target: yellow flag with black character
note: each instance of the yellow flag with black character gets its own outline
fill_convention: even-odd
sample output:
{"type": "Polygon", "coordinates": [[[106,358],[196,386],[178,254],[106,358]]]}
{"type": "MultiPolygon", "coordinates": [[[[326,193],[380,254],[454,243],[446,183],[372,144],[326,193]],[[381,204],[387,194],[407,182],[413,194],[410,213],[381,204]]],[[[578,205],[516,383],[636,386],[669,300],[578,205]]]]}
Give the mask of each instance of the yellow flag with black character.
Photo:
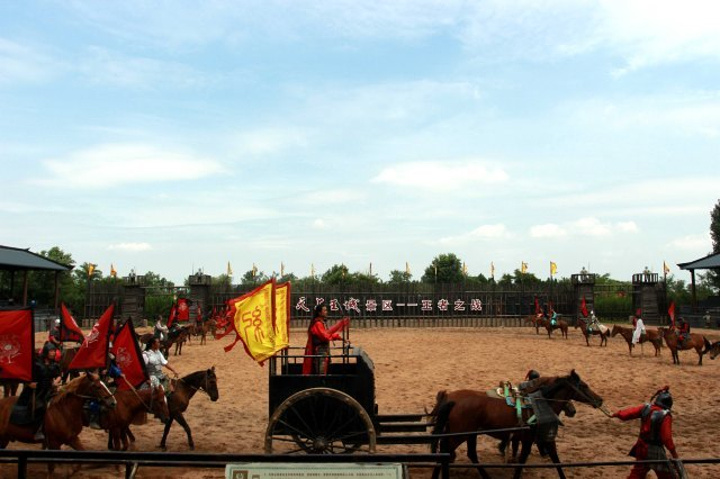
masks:
{"type": "Polygon", "coordinates": [[[276,353],[276,344],[275,321],[276,314],[275,305],[275,280],[272,279],[257,288],[237,298],[228,301],[232,323],[236,336],[235,342],[225,347],[226,352],[230,351],[238,341],[242,341],[246,352],[256,361],[261,364],[276,353]]]}
{"type": "Polygon", "coordinates": [[[291,290],[289,281],[275,286],[275,324],[274,328],[275,334],[275,351],[276,353],[288,347],[289,343],[290,302],[290,292],[291,290]]]}

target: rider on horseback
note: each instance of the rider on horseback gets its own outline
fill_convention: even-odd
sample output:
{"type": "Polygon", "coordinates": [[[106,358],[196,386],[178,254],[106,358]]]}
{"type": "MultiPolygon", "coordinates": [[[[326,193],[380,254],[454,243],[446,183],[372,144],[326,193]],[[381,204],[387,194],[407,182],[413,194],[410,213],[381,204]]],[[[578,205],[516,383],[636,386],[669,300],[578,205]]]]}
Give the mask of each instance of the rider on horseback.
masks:
{"type": "Polygon", "coordinates": [[[596,330],[600,331],[600,325],[598,319],[595,314],[593,309],[592,311],[591,309],[589,321],[587,329],[588,329],[588,332],[593,332],[591,331],[596,330]]]}
{"type": "Polygon", "coordinates": [[[35,441],[41,441],[45,438],[42,429],[44,414],[51,395],[55,387],[59,385],[61,372],[59,366],[49,357],[49,350],[43,349],[40,355],[33,363],[33,375],[34,381],[25,385],[17,401],[10,420],[13,424],[24,425],[32,425],[38,428],[34,437],[35,441]]]}
{"type": "Polygon", "coordinates": [[[61,344],[61,322],[59,318],[56,318],[50,332],[47,340],[43,346],[43,350],[42,353],[47,355],[52,360],[58,362],[59,360],[61,344]]]}
{"type": "Polygon", "coordinates": [[[158,315],[157,321],[154,326],[154,337],[160,340],[161,342],[167,339],[169,330],[163,323],[162,315],[158,315]]]}
{"type": "Polygon", "coordinates": [[[143,357],[146,364],[151,386],[156,387],[162,384],[166,391],[172,391],[171,385],[168,378],[163,372],[162,368],[165,367],[174,373],[175,377],[177,377],[178,373],[169,363],[160,350],[160,340],[157,338],[153,338],[148,344],[145,351],[143,353],[143,357]]]}
{"type": "Polygon", "coordinates": [[[683,347],[686,343],[690,338],[690,327],[689,323],[687,323],[683,317],[679,317],[677,327],[678,336],[678,340],[683,347]]]}

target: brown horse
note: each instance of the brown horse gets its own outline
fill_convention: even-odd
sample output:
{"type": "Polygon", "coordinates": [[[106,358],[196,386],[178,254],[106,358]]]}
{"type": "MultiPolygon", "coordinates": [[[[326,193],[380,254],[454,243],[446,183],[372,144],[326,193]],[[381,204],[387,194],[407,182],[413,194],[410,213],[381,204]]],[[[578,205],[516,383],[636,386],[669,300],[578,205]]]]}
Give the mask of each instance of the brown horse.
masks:
{"type": "Polygon", "coordinates": [[[710,352],[710,359],[713,360],[719,355],[720,355],[720,341],[717,341],[711,344],[709,354],[710,352]]]}
{"type": "Polygon", "coordinates": [[[150,413],[159,418],[164,424],[169,418],[169,409],[164,389],[161,385],[155,388],[121,390],[115,391],[115,397],[117,401],[117,407],[103,415],[101,419],[101,426],[109,432],[108,448],[126,451],[129,445],[128,438],[125,431],[139,413],[145,412],[150,413]]]}
{"type": "Polygon", "coordinates": [[[0,379],[0,383],[3,387],[3,397],[5,398],[15,396],[20,384],[22,382],[16,379],[11,379],[0,379]]]}
{"type": "Polygon", "coordinates": [[[62,384],[65,384],[67,382],[68,378],[73,379],[77,378],[80,374],[76,371],[70,371],[69,366],[76,354],[80,347],[73,347],[71,348],[63,348],[61,357],[59,363],[60,368],[62,372],[62,384]]]}
{"type": "Polygon", "coordinates": [[[586,340],[586,343],[588,347],[590,346],[589,341],[590,336],[600,335],[600,346],[607,346],[607,340],[610,335],[610,331],[607,327],[603,333],[601,330],[603,328],[593,328],[592,331],[588,331],[588,325],[586,321],[582,318],[578,318],[575,324],[575,329],[580,328],[586,340]]]}
{"type": "Polygon", "coordinates": [[[189,332],[189,328],[192,326],[182,326],[177,331],[169,333],[168,338],[163,342],[162,342],[160,347],[166,357],[170,357],[170,348],[175,344],[175,355],[177,356],[182,354],[182,348],[183,344],[187,341],[190,335],[189,332]]]}
{"type": "MultiPolygon", "coordinates": [[[[639,345],[649,341],[654,347],[656,357],[659,355],[662,344],[662,338],[657,330],[646,328],[646,335],[640,337],[639,345]]],[[[621,326],[622,325],[614,324],[612,330],[611,337],[615,337],[618,333],[625,339],[628,345],[630,354],[632,357],[632,352],[634,345],[632,342],[633,332],[634,332],[633,328],[621,326]]]]}
{"type": "Polygon", "coordinates": [[[692,333],[689,334],[687,339],[681,344],[676,331],[672,326],[668,328],[658,328],[659,333],[664,338],[667,345],[671,352],[674,364],[680,364],[678,351],[683,350],[695,349],[699,357],[698,365],[702,365],[703,355],[711,351],[712,346],[708,340],[703,335],[692,333]]]}
{"type": "Polygon", "coordinates": [[[214,337],[216,328],[216,321],[213,319],[209,319],[201,324],[202,326],[199,332],[200,338],[200,345],[206,344],[206,338],[208,334],[214,337]]]}
{"type": "Polygon", "coordinates": [[[552,325],[550,320],[545,318],[538,318],[537,321],[538,327],[542,326],[546,328],[548,335],[549,339],[552,339],[551,333],[556,329],[560,329],[562,337],[566,339],[568,338],[568,323],[564,320],[558,319],[556,324],[552,325]]]}
{"type": "MultiPolygon", "coordinates": [[[[525,319],[525,324],[529,324],[531,327],[535,327],[536,331],[536,334],[539,334],[539,329],[541,325],[540,323],[544,319],[543,315],[534,314],[527,316],[525,319]]],[[[543,328],[545,324],[542,324],[543,328]]]]}
{"type": "MultiPolygon", "coordinates": [[[[518,428],[518,420],[514,407],[509,407],[503,399],[488,396],[484,391],[460,390],[448,393],[442,392],[438,394],[438,402],[433,411],[435,422],[433,434],[449,434],[487,430],[518,428]]],[[[602,405],[603,400],[572,370],[568,376],[546,378],[541,387],[542,399],[549,401],[549,405],[557,415],[568,401],[574,400],[588,404],[596,408],[602,405]]],[[[440,440],[441,452],[449,452],[454,458],[454,452],[460,444],[467,441],[467,455],[474,464],[479,464],[477,453],[477,435],[471,434],[467,436],[451,435],[440,440]]],[[[515,433],[523,446],[517,463],[524,464],[529,456],[532,445],[537,439],[535,425],[515,433]]],[[[549,440],[542,445],[554,463],[560,463],[554,440],[549,440]]],[[[501,440],[509,437],[509,431],[501,431],[488,434],[501,440]]],[[[490,477],[484,469],[478,465],[478,472],[485,479],[490,477]]],[[[513,478],[520,479],[522,472],[522,467],[517,467],[513,478]]],[[[525,410],[522,420],[527,421],[531,414],[529,410],[525,410]]],[[[557,466],[558,473],[561,478],[565,477],[561,467],[557,466]]],[[[437,478],[440,470],[436,468],[433,473],[433,479],[437,478]]],[[[434,453],[437,449],[437,441],[431,445],[434,453]]]]}
{"type": "MultiPolygon", "coordinates": [[[[117,403],[105,384],[94,374],[86,374],[72,381],[60,389],[48,404],[44,418],[43,427],[45,438],[44,446],[48,449],[59,449],[64,444],[70,445],[73,449],[80,450],[84,449],[79,437],[83,427],[83,405],[87,399],[97,399],[103,402],[106,407],[114,408],[117,403]]],[[[12,397],[0,400],[0,448],[4,449],[12,441],[17,441],[25,443],[37,443],[42,441],[35,439],[36,425],[19,426],[9,422],[12,410],[18,398],[12,397]]],[[[49,476],[53,473],[54,463],[48,463],[49,476]]]]}

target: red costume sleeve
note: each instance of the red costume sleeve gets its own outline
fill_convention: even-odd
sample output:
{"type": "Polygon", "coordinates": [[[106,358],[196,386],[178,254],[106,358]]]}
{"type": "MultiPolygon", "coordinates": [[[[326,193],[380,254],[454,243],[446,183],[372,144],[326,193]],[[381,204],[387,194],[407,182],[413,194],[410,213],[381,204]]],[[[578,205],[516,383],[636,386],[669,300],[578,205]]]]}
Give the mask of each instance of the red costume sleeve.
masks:
{"type": "Polygon", "coordinates": [[[626,408],[619,411],[613,415],[624,421],[640,418],[643,410],[645,407],[644,403],[642,405],[626,408]]]}
{"type": "Polygon", "coordinates": [[[672,457],[677,458],[678,456],[674,442],[672,436],[672,417],[669,413],[663,421],[660,431],[660,436],[663,443],[670,453],[671,453],[672,457]]]}
{"type": "MultiPolygon", "coordinates": [[[[342,329],[347,325],[349,324],[349,318],[347,317],[339,321],[329,329],[329,333],[333,334],[342,329]]],[[[333,339],[340,339],[340,337],[336,334],[335,333],[336,338],[333,339]]]]}

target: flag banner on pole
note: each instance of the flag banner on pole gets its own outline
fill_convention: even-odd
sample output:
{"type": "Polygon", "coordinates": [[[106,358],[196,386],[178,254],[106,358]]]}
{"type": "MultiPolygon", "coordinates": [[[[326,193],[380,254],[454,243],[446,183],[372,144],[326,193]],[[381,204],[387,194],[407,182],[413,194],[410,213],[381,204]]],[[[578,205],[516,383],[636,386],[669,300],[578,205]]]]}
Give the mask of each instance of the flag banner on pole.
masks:
{"type": "Polygon", "coordinates": [[[114,303],[111,303],[99,320],[93,327],[89,335],[84,340],[70,364],[68,369],[73,370],[82,370],[98,368],[103,369],[107,367],[107,357],[109,346],[109,337],[112,329],[114,308],[114,303]]]}
{"type": "Polygon", "coordinates": [[[528,263],[524,262],[521,262],[521,273],[525,274],[527,271],[528,267],[528,263]]]}
{"type": "Polygon", "coordinates": [[[535,314],[538,315],[542,314],[542,308],[541,308],[537,297],[536,296],[534,300],[535,306],[535,314]]]}
{"type": "Polygon", "coordinates": [[[275,354],[289,346],[289,336],[290,314],[291,309],[290,298],[291,291],[290,282],[275,285],[275,321],[274,325],[275,337],[275,354]]]}
{"type": "Polygon", "coordinates": [[[91,278],[95,269],[95,265],[91,263],[90,263],[88,267],[88,278],[91,278]]]}
{"type": "Polygon", "coordinates": [[[227,276],[232,276],[233,274],[233,270],[232,270],[230,261],[228,261],[227,266],[227,276]]]}
{"type": "Polygon", "coordinates": [[[663,261],[663,267],[664,275],[666,275],[670,272],[670,268],[669,267],[665,261],[663,261]]]}
{"type": "Polygon", "coordinates": [[[550,275],[552,276],[556,274],[557,272],[557,267],[556,263],[551,261],[550,264],[550,275]]]}
{"type": "Polygon", "coordinates": [[[115,277],[117,276],[117,272],[114,266],[115,265],[111,263],[110,274],[111,277],[115,277]]]}
{"type": "Polygon", "coordinates": [[[410,266],[409,268],[409,264],[410,263],[406,262],[405,272],[408,277],[411,273],[410,266]]]}
{"type": "Polygon", "coordinates": [[[85,337],[83,332],[79,327],[64,303],[61,303],[61,315],[60,342],[73,341],[81,343],[83,342],[85,337]]]}
{"type": "Polygon", "coordinates": [[[188,299],[184,298],[179,298],[177,301],[177,321],[181,322],[185,322],[190,320],[190,312],[189,303],[188,299]]]}
{"type": "Polygon", "coordinates": [[[668,309],[668,314],[671,320],[672,327],[674,328],[675,326],[675,305],[674,301],[671,301],[671,303],[668,309]]]}
{"type": "Polygon", "coordinates": [[[490,269],[490,274],[491,278],[494,278],[495,274],[495,269],[494,262],[491,262],[490,269]]]}
{"type": "Polygon", "coordinates": [[[177,307],[174,303],[171,307],[168,320],[166,325],[169,329],[171,327],[173,322],[177,319],[177,307]]]}
{"type": "Polygon", "coordinates": [[[127,320],[116,333],[111,351],[115,356],[117,365],[125,376],[125,380],[121,379],[116,380],[117,390],[122,390],[134,388],[138,388],[141,384],[149,379],[144,359],[138,343],[138,337],[135,331],[132,321],[127,320]]]}
{"type": "Polygon", "coordinates": [[[589,313],[587,309],[587,305],[586,300],[584,295],[581,302],[581,305],[580,310],[583,317],[588,317],[589,315],[589,313]]]}
{"type": "Polygon", "coordinates": [[[34,328],[33,311],[30,307],[25,309],[0,311],[0,379],[14,379],[29,382],[33,380],[34,340],[34,328]]]}
{"type": "Polygon", "coordinates": [[[275,280],[271,279],[257,288],[235,299],[229,300],[230,314],[232,325],[237,336],[233,343],[225,347],[226,352],[230,351],[238,341],[242,341],[246,351],[254,360],[261,364],[267,359],[275,354],[275,280]]]}

